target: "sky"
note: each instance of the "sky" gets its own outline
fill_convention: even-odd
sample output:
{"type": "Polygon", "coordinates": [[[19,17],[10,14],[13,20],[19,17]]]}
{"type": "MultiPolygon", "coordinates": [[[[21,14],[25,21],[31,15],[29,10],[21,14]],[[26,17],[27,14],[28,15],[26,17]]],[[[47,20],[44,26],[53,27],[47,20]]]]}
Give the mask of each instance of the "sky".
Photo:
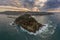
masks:
{"type": "Polygon", "coordinates": [[[60,0],[49,0],[45,3],[47,4],[45,4],[47,9],[52,8],[56,8],[60,7],[60,0]]]}
{"type": "Polygon", "coordinates": [[[0,7],[1,5],[8,6],[12,6],[21,7],[19,6],[23,7],[32,8],[35,6],[42,10],[53,9],[60,8],[60,0],[36,0],[38,1],[32,0],[0,0],[0,7]],[[34,2],[35,2],[35,3],[34,4],[34,2]]]}

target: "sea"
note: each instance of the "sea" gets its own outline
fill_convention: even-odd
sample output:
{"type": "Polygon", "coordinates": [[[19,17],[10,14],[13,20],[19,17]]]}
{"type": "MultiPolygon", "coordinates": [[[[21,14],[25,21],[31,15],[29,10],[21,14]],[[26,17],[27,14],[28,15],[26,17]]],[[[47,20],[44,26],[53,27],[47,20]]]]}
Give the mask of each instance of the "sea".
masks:
{"type": "Polygon", "coordinates": [[[18,17],[20,15],[12,15],[0,14],[0,40],[60,40],[60,13],[58,12],[54,12],[54,14],[53,15],[49,15],[35,16],[31,16],[33,17],[40,23],[45,24],[43,25],[47,25],[43,27],[44,28],[38,29],[40,30],[35,33],[30,32],[22,28],[17,28],[17,25],[11,25],[12,21],[13,23],[16,18],[13,18],[9,16],[18,17]]]}

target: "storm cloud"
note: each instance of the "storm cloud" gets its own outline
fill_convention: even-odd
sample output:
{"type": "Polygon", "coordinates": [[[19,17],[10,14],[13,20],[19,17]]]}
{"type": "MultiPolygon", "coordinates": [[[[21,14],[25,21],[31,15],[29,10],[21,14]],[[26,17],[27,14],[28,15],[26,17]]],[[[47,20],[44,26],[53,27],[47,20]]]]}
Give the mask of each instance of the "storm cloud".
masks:
{"type": "Polygon", "coordinates": [[[48,0],[45,5],[45,9],[54,9],[60,7],[60,0],[48,0]]]}
{"type": "MultiPolygon", "coordinates": [[[[34,5],[35,0],[0,0],[0,7],[1,5],[6,6],[12,6],[21,7],[22,6],[28,8],[33,8],[35,4],[34,5]]],[[[40,7],[40,10],[43,10],[46,9],[44,10],[49,9],[54,9],[60,7],[60,0],[45,0],[47,1],[43,0],[36,1],[37,4],[36,7],[40,7]]]]}

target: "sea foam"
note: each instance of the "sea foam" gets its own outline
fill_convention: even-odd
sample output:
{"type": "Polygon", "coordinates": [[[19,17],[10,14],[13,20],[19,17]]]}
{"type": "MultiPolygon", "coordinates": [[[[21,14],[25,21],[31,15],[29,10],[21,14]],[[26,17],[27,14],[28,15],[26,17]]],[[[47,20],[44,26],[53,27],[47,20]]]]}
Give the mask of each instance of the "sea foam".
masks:
{"type": "Polygon", "coordinates": [[[31,35],[36,35],[43,32],[48,26],[48,24],[43,24],[46,26],[44,26],[37,31],[35,32],[37,33],[30,32],[21,27],[20,26],[21,30],[22,30],[30,34],[31,35]]]}
{"type": "Polygon", "coordinates": [[[9,24],[12,26],[15,26],[19,33],[21,29],[22,31],[26,32],[31,35],[39,35],[43,37],[46,37],[48,35],[52,35],[55,31],[54,27],[55,28],[53,25],[47,24],[43,24],[46,25],[41,28],[40,27],[38,31],[35,32],[37,33],[30,32],[22,27],[20,25],[20,29],[17,25],[16,27],[16,23],[15,25],[13,21],[12,23],[9,24]],[[14,24],[14,25],[13,25],[13,24],[14,24]]]}

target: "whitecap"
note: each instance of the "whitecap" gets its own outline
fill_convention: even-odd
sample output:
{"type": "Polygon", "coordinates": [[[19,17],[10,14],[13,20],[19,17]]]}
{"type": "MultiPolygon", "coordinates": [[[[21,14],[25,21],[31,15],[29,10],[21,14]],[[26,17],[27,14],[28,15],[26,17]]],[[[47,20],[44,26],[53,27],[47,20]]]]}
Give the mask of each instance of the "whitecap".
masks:
{"type": "Polygon", "coordinates": [[[12,22],[8,24],[11,25],[11,27],[14,22],[12,22]]]}
{"type": "Polygon", "coordinates": [[[22,30],[30,34],[31,35],[36,35],[43,32],[48,26],[48,24],[43,24],[46,26],[44,26],[37,31],[35,32],[37,33],[30,32],[25,29],[21,27],[20,26],[21,30],[22,30]]]}
{"type": "MultiPolygon", "coordinates": [[[[46,26],[44,26],[37,31],[35,32],[37,33],[29,32],[29,31],[25,29],[20,26],[20,28],[17,28],[19,27],[15,24],[16,25],[12,25],[15,26],[19,33],[20,29],[21,30],[25,32],[26,32],[31,35],[36,35],[34,36],[38,35],[42,37],[46,37],[53,34],[55,31],[56,27],[52,26],[54,25],[47,24],[43,24],[46,26]],[[51,29],[50,30],[50,28],[51,28],[51,29]]],[[[11,22],[13,23],[10,23],[11,26],[14,22],[11,22]]]]}

